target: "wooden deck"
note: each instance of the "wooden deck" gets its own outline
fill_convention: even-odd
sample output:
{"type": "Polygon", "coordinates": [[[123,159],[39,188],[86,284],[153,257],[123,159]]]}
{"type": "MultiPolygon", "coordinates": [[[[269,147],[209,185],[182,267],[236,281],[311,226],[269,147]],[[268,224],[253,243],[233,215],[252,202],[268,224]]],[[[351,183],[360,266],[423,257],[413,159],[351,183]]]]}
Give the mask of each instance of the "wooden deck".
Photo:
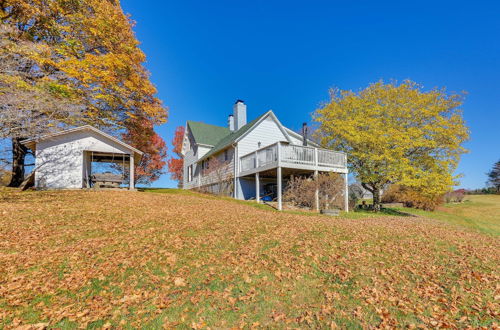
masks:
{"type": "Polygon", "coordinates": [[[239,176],[245,176],[277,168],[290,168],[324,172],[328,172],[347,173],[347,161],[345,153],[325,149],[306,146],[292,145],[283,142],[279,142],[240,157],[239,176]]]}

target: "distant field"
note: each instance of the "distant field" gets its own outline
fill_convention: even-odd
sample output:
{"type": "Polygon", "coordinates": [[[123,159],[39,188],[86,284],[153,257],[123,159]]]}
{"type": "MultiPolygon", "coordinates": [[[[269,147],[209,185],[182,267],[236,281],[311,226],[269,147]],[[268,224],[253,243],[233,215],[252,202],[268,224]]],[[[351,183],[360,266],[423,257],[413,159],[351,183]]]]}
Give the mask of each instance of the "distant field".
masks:
{"type": "Polygon", "coordinates": [[[405,208],[399,210],[406,212],[435,219],[452,224],[466,227],[497,236],[500,236],[500,195],[467,195],[463,203],[454,203],[446,204],[433,212],[429,212],[405,208]]]}
{"type": "Polygon", "coordinates": [[[373,326],[386,327],[494,327],[499,318],[500,244],[498,237],[498,200],[472,196],[470,202],[446,207],[429,218],[351,213],[348,219],[278,212],[250,203],[172,190],[158,192],[6,192],[0,200],[0,328],[12,328],[33,323],[38,328],[94,328],[107,327],[228,328],[232,327],[311,328],[329,327],[356,328],[373,326]]]}

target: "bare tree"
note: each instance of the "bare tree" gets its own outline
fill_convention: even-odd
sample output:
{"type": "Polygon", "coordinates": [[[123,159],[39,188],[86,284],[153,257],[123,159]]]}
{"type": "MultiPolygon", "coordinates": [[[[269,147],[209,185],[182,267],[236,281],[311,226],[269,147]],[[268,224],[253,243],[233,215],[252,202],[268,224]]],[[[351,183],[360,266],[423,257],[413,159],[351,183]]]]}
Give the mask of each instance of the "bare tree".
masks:
{"type": "Polygon", "coordinates": [[[233,192],[234,188],[234,177],[230,166],[229,165],[229,161],[223,161],[215,156],[210,158],[206,164],[206,168],[202,170],[202,173],[205,178],[205,180],[208,184],[207,185],[206,191],[218,195],[229,195],[233,192]]]}
{"type": "Polygon", "coordinates": [[[56,72],[42,72],[39,68],[39,63],[34,59],[37,54],[45,51],[42,45],[18,38],[13,28],[6,25],[0,25],[0,139],[12,139],[12,174],[9,186],[17,187],[23,182],[25,171],[25,158],[29,151],[21,142],[28,137],[34,137],[63,128],[68,124],[72,124],[80,118],[83,110],[74,97],[62,97],[61,90],[54,94],[54,90],[61,87],[55,82],[62,73],[56,72]]]}
{"type": "Polygon", "coordinates": [[[324,174],[320,174],[315,178],[311,176],[304,176],[292,177],[289,181],[283,196],[283,199],[287,202],[299,207],[310,208],[314,208],[316,203],[316,190],[318,191],[319,205],[320,209],[343,208],[344,187],[345,187],[344,179],[338,173],[326,173],[324,174]]]}

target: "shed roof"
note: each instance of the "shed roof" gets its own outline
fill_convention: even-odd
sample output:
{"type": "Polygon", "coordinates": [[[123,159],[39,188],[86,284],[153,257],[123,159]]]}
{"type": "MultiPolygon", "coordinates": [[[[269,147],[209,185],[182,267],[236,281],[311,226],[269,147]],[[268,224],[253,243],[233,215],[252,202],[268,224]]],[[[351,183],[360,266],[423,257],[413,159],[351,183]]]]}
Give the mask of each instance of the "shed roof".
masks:
{"type": "Polygon", "coordinates": [[[143,152],[116,138],[90,125],[86,125],[74,128],[65,130],[58,132],[44,135],[34,138],[28,139],[21,142],[32,150],[36,149],[36,145],[38,142],[53,138],[54,137],[70,134],[72,134],[83,131],[91,131],[96,133],[132,151],[142,157],[143,152]]]}

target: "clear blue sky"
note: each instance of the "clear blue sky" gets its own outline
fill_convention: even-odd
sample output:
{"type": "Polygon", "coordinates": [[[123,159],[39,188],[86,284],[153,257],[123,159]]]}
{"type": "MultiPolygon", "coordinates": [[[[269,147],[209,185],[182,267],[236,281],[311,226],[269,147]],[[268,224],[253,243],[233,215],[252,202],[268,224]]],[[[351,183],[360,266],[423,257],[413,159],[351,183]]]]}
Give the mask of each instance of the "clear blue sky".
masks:
{"type": "MultiPolygon", "coordinates": [[[[272,108],[283,123],[293,129],[298,129],[320,103],[328,100],[328,89],[333,86],[356,90],[380,79],[411,79],[422,84],[425,88],[444,87],[451,91],[468,91],[463,109],[465,118],[471,130],[471,140],[465,145],[471,152],[463,157],[458,172],[463,174],[461,186],[467,188],[483,187],[486,180],[485,174],[500,157],[500,4],[496,1],[293,1],[152,1],[122,0],[123,9],[137,22],[135,30],[148,59],[146,64],[159,91],[159,96],[169,108],[169,122],[156,129],[169,145],[175,128],[190,119],[224,126],[234,101],[239,98],[247,102],[249,120],[272,108]]],[[[170,187],[176,186],[166,174],[153,186],[170,187]]]]}

